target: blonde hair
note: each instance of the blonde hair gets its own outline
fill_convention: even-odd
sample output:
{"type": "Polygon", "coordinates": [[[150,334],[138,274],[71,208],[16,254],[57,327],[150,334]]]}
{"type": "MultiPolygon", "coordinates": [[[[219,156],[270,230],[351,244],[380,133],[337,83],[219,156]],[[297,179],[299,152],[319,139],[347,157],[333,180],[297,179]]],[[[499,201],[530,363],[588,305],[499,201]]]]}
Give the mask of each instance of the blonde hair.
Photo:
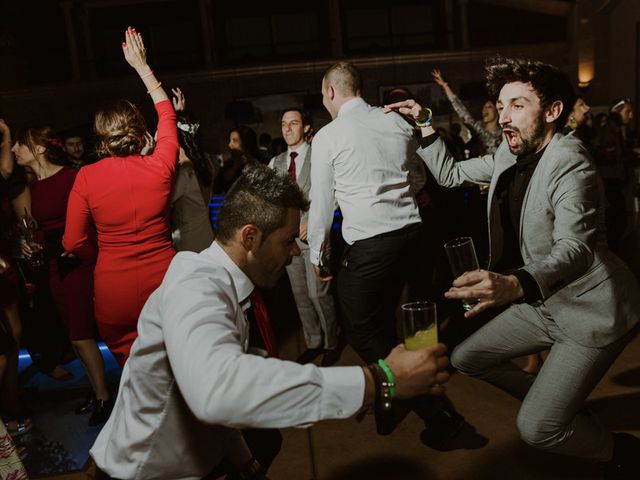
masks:
{"type": "Polygon", "coordinates": [[[146,123],[139,109],[132,103],[126,100],[120,100],[115,103],[96,112],[94,123],[94,130],[98,138],[95,152],[101,157],[116,156],[120,157],[139,154],[145,144],[146,123]]]}

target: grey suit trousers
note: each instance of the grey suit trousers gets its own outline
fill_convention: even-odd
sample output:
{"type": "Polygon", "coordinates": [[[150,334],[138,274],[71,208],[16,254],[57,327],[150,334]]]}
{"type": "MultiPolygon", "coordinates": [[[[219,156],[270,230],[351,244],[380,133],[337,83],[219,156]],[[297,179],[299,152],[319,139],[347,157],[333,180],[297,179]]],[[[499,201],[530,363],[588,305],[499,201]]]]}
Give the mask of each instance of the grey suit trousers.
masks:
{"type": "Polygon", "coordinates": [[[635,333],[636,328],[613,343],[602,348],[588,347],[576,343],[560,329],[544,306],[536,307],[526,304],[515,304],[499,315],[457,347],[452,353],[451,364],[463,373],[487,381],[523,401],[517,419],[517,426],[523,440],[534,447],[563,454],[600,461],[607,461],[611,458],[613,445],[611,433],[604,428],[593,415],[582,408],[585,400],[635,333]],[[550,352],[538,375],[528,374],[512,363],[511,359],[543,350],[549,348],[550,352]]]}
{"type": "Polygon", "coordinates": [[[297,309],[302,324],[306,344],[308,348],[319,348],[332,349],[337,347],[338,337],[335,306],[333,297],[330,291],[330,282],[323,282],[316,276],[313,265],[310,260],[309,246],[297,240],[301,250],[301,255],[293,258],[291,264],[286,267],[297,309]]]}

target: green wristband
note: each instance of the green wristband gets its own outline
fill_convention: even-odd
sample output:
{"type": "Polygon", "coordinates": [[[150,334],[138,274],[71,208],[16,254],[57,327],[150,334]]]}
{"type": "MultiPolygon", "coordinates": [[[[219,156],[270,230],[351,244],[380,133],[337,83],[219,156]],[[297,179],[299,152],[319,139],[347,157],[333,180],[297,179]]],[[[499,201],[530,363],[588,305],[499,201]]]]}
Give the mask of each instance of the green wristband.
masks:
{"type": "Polygon", "coordinates": [[[385,374],[387,378],[389,384],[391,401],[395,396],[395,383],[392,371],[391,370],[383,359],[379,359],[378,364],[385,374]]]}
{"type": "Polygon", "coordinates": [[[427,108],[424,108],[425,112],[427,113],[427,116],[424,121],[425,122],[421,122],[417,120],[414,121],[415,125],[420,128],[424,128],[431,125],[432,121],[432,113],[431,109],[427,108]]]}

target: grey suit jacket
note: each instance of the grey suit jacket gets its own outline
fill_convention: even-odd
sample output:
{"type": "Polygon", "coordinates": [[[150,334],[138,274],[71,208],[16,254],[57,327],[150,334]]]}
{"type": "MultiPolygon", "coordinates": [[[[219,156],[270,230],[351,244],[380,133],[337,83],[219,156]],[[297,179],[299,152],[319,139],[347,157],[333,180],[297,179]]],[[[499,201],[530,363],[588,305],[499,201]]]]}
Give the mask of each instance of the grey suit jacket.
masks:
{"type": "MultiPolygon", "coordinates": [[[[311,146],[309,146],[306,152],[303,165],[299,175],[296,179],[296,182],[305,195],[308,197],[311,186],[310,169],[311,171],[311,146]]],[[[288,174],[288,170],[287,166],[288,160],[288,151],[285,151],[274,158],[273,168],[278,172],[282,174],[288,174]]],[[[307,223],[308,219],[308,211],[302,213],[300,223],[303,224],[307,223]]]]}
{"type": "MultiPolygon", "coordinates": [[[[607,249],[604,224],[604,208],[602,187],[593,162],[581,141],[575,137],[556,133],[548,145],[536,168],[524,197],[519,229],[520,249],[524,263],[524,269],[536,280],[543,297],[542,302],[555,321],[573,340],[583,345],[597,347],[608,345],[629,331],[640,320],[640,289],[635,278],[627,266],[607,249]]],[[[507,144],[503,142],[495,154],[456,163],[447,151],[443,141],[439,138],[435,143],[417,151],[441,185],[451,187],[467,182],[490,185],[488,209],[490,244],[489,268],[497,263],[502,253],[503,235],[499,210],[494,195],[499,176],[516,162],[516,157],[509,152],[507,144]]]]}

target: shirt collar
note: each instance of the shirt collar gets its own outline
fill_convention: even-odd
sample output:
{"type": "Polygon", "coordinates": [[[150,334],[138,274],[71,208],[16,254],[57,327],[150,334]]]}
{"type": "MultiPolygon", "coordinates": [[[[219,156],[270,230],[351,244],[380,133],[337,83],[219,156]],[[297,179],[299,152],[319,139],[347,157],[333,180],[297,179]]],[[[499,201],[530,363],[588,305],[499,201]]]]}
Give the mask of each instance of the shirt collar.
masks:
{"type": "Polygon", "coordinates": [[[239,303],[243,303],[249,296],[254,289],[254,285],[247,275],[243,272],[215,240],[205,252],[217,261],[228,271],[232,278],[236,289],[239,303]]]}
{"type": "Polygon", "coordinates": [[[340,108],[337,117],[348,113],[359,106],[367,104],[362,97],[354,97],[343,104],[340,108]]]}
{"type": "Polygon", "coordinates": [[[522,168],[530,168],[535,167],[543,155],[548,145],[544,147],[544,148],[537,152],[517,157],[516,161],[518,166],[522,168]]]}
{"type": "Polygon", "coordinates": [[[294,150],[289,147],[287,151],[287,157],[290,157],[291,152],[294,151],[298,154],[298,159],[303,159],[305,156],[309,146],[307,142],[305,140],[298,148],[294,150]]]}

